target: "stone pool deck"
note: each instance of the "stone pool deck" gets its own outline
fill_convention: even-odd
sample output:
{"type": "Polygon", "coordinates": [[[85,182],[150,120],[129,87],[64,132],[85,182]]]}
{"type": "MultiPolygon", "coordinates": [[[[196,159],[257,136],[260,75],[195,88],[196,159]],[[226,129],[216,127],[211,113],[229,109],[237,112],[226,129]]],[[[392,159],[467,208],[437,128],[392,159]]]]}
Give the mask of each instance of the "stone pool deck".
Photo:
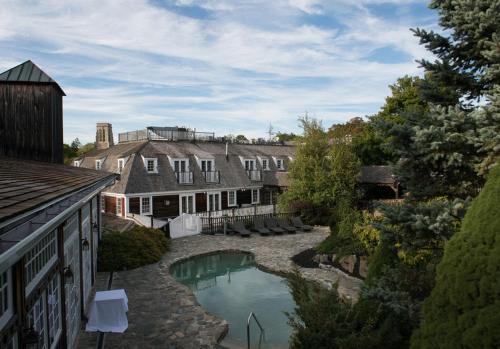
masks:
{"type": "MultiPolygon", "coordinates": [[[[159,263],[127,271],[113,273],[112,289],[125,289],[129,300],[129,327],[126,332],[121,334],[111,333],[105,335],[104,344],[105,348],[141,348],[213,348],[227,330],[227,322],[204,311],[189,288],[175,281],[169,272],[170,266],[176,261],[196,255],[225,250],[238,250],[252,252],[258,265],[265,269],[280,273],[287,273],[296,268],[290,257],[304,250],[315,246],[328,235],[328,229],[324,227],[317,227],[310,233],[301,233],[290,235],[263,237],[255,234],[248,238],[242,238],[238,236],[215,236],[199,235],[173,240],[169,251],[159,263]]],[[[341,272],[320,269],[297,268],[304,277],[321,283],[326,287],[330,287],[334,283],[338,284],[339,293],[348,298],[357,299],[362,282],[341,272]]],[[[97,334],[81,332],[78,342],[78,348],[96,348],[97,334]]],[[[97,289],[105,290],[104,276],[99,275],[97,289]]]]}

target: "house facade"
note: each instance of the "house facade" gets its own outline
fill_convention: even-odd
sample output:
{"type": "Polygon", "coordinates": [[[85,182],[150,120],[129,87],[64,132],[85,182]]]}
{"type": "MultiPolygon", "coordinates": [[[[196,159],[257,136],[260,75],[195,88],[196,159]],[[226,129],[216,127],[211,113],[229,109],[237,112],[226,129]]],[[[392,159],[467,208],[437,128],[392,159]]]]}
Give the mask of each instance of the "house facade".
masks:
{"type": "Polygon", "coordinates": [[[62,164],[62,99],[64,93],[57,83],[30,60],[0,75],[0,119],[1,131],[10,136],[1,139],[0,160],[0,348],[73,348],[83,320],[87,313],[96,273],[98,244],[100,236],[100,192],[115,181],[116,175],[100,171],[76,168],[62,164]]]}
{"type": "MultiPolygon", "coordinates": [[[[101,206],[103,211],[125,218],[135,215],[146,215],[158,218],[172,218],[184,213],[196,213],[221,210],[262,204],[269,205],[276,203],[277,197],[288,185],[287,172],[295,152],[295,146],[278,144],[242,144],[225,142],[217,139],[212,134],[173,127],[149,127],[144,130],[129,132],[119,135],[119,142],[106,149],[97,149],[74,161],[74,166],[106,171],[120,174],[120,180],[103,192],[101,206]]],[[[95,142],[99,142],[101,124],[99,124],[95,142]]]]}

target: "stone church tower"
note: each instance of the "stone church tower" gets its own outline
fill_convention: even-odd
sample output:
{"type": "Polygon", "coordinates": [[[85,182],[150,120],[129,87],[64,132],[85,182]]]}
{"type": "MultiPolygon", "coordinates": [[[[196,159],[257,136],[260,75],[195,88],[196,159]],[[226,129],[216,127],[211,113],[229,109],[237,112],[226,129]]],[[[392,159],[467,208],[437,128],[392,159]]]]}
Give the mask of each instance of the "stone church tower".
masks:
{"type": "Polygon", "coordinates": [[[114,145],[112,129],[112,125],[109,123],[97,123],[96,130],[96,139],[95,146],[97,150],[104,149],[106,149],[114,145]]]}

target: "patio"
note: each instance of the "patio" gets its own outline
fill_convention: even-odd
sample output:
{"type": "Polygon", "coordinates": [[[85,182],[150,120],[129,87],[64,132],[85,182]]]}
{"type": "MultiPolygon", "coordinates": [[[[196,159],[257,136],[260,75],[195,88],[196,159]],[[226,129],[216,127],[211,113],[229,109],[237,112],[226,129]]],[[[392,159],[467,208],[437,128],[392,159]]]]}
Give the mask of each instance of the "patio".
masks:
{"type": "MultiPolygon", "coordinates": [[[[207,313],[198,304],[192,292],[185,286],[175,281],[169,272],[169,268],[175,261],[196,255],[223,250],[238,250],[251,252],[255,255],[257,264],[263,269],[280,273],[290,272],[294,267],[291,257],[304,250],[315,246],[328,235],[328,227],[317,227],[310,233],[301,233],[290,235],[261,237],[256,234],[249,238],[243,239],[237,236],[229,236],[217,235],[213,236],[199,235],[173,240],[170,250],[159,263],[128,271],[116,272],[113,275],[112,289],[125,288],[129,301],[129,329],[123,334],[105,334],[104,345],[109,348],[212,348],[227,329],[227,323],[207,313]]],[[[362,281],[340,272],[318,269],[299,268],[300,272],[305,278],[319,282],[328,287],[337,281],[339,292],[346,297],[356,300],[362,281]]],[[[95,348],[97,340],[96,333],[86,333],[81,331],[78,348],[95,348]]],[[[97,290],[106,290],[107,272],[98,276],[97,290]]]]}

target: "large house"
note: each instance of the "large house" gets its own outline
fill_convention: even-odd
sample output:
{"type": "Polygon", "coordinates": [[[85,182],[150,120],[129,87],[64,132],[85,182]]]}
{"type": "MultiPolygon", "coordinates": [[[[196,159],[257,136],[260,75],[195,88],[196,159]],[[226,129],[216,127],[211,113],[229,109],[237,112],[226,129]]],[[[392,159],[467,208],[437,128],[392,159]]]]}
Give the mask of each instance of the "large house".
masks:
{"type": "Polygon", "coordinates": [[[83,319],[87,313],[96,273],[97,249],[101,230],[100,209],[100,191],[115,181],[116,175],[101,171],[81,169],[63,165],[62,118],[62,99],[65,94],[59,85],[30,60],[0,74],[0,348],[73,348],[83,319]]]}
{"type": "Polygon", "coordinates": [[[174,127],[148,127],[143,130],[128,132],[119,135],[119,142],[114,145],[111,124],[101,123],[97,125],[95,150],[74,161],[74,166],[106,171],[120,174],[120,180],[103,192],[101,207],[103,211],[126,218],[132,215],[151,215],[158,218],[171,218],[181,214],[223,210],[238,207],[276,203],[277,196],[287,185],[287,171],[295,152],[295,146],[268,143],[254,144],[242,144],[227,142],[216,139],[212,133],[196,132],[189,129],[174,127]]]}

